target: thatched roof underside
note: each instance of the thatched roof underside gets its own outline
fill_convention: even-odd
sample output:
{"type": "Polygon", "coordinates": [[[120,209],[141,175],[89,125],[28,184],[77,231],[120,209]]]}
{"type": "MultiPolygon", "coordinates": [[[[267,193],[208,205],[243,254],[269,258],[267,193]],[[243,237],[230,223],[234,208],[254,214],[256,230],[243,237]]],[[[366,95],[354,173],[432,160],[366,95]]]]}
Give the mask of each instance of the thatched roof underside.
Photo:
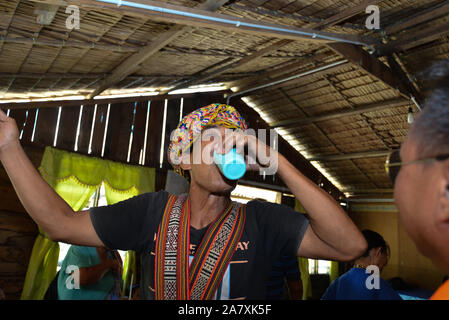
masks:
{"type": "MultiPolygon", "coordinates": [[[[394,0],[369,2],[380,7],[381,30],[368,30],[365,26],[366,14],[363,5],[368,1],[292,0],[231,0],[219,7],[216,13],[256,21],[260,23],[318,30],[336,34],[357,36],[376,49],[366,64],[352,54],[348,56],[322,42],[296,39],[280,44],[281,37],[225,30],[218,27],[201,27],[186,23],[177,36],[140,62],[124,72],[120,68],[173,29],[175,24],[121,10],[80,6],[81,25],[79,30],[67,30],[66,25],[67,14],[65,5],[44,7],[55,14],[48,25],[37,23],[35,10],[42,10],[42,5],[34,1],[0,0],[0,99],[5,100],[51,96],[85,96],[110,93],[125,89],[129,91],[180,89],[184,86],[218,83],[222,83],[236,92],[301,73],[345,59],[350,60],[326,71],[309,74],[290,81],[250,92],[241,96],[246,103],[256,108],[270,125],[276,126],[281,134],[307,158],[320,160],[312,162],[326,173],[341,190],[353,194],[384,194],[390,192],[392,187],[384,170],[385,156],[374,153],[398,148],[408,132],[407,114],[410,107],[416,114],[418,107],[408,97],[415,96],[419,103],[424,103],[424,83],[419,74],[434,61],[449,58],[449,1],[416,1],[394,0]],[[381,63],[402,88],[395,87],[385,74],[372,64],[381,63]],[[245,63],[238,62],[271,46],[275,48],[245,63]],[[371,106],[389,104],[393,105],[363,112],[344,113],[371,106]],[[340,112],[345,115],[322,119],[318,117],[340,112]],[[113,82],[111,76],[120,71],[120,77],[113,82]]],[[[192,8],[198,7],[200,1],[163,1],[168,4],[192,8]]],[[[356,48],[366,53],[368,48],[356,48]]]]}

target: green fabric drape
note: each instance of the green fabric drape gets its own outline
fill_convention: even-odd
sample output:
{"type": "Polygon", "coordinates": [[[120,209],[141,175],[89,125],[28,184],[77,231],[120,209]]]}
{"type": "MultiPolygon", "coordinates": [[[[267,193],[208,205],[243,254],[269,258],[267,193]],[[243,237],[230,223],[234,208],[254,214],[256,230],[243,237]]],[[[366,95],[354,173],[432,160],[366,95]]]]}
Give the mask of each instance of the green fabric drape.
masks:
{"type": "MultiPolygon", "coordinates": [[[[304,258],[298,258],[300,268],[301,276],[303,283],[303,300],[307,299],[307,297],[311,297],[312,293],[312,289],[310,279],[308,264],[308,259],[304,258]]],[[[339,272],[338,261],[331,261],[329,274],[330,282],[331,283],[339,277],[339,272]]],[[[299,201],[296,200],[295,205],[295,211],[297,211],[305,214],[306,212],[302,206],[299,201]]]]}
{"type": "Polygon", "coordinates": [[[51,240],[44,234],[39,227],[39,234],[36,239],[32,251],[21,296],[21,300],[42,300],[49,285],[55,276],[59,254],[59,244],[51,240]]]}
{"type": "Polygon", "coordinates": [[[303,295],[302,300],[307,300],[311,298],[312,296],[312,289],[309,272],[309,267],[308,258],[306,258],[298,257],[298,261],[301,277],[301,279],[303,287],[303,295]]]}
{"type": "Polygon", "coordinates": [[[136,253],[133,251],[128,251],[126,254],[124,263],[122,279],[122,296],[124,296],[131,285],[136,283],[136,253]],[[132,278],[132,282],[131,284],[131,280],[132,278]]]}
{"type": "Polygon", "coordinates": [[[331,283],[339,277],[339,265],[337,261],[331,261],[329,277],[330,279],[330,283],[331,283]]]}
{"type": "MultiPolygon", "coordinates": [[[[312,295],[312,289],[309,271],[309,267],[308,258],[298,257],[298,262],[301,275],[301,277],[303,288],[303,300],[305,300],[309,299],[312,295]]],[[[295,200],[295,211],[305,214],[306,212],[298,200],[295,200]]]]}
{"type": "MultiPolygon", "coordinates": [[[[71,206],[74,211],[79,211],[84,208],[95,191],[104,183],[108,204],[112,204],[143,193],[154,191],[155,179],[155,168],[132,166],[64,151],[49,147],[46,147],[39,170],[46,182],[71,206]]],[[[40,230],[32,251],[22,293],[21,299],[27,299],[39,300],[43,298],[48,287],[55,275],[59,256],[59,244],[51,240],[40,230]]],[[[133,270],[132,265],[126,268],[128,272],[126,276],[130,274],[129,270],[133,270]]]]}

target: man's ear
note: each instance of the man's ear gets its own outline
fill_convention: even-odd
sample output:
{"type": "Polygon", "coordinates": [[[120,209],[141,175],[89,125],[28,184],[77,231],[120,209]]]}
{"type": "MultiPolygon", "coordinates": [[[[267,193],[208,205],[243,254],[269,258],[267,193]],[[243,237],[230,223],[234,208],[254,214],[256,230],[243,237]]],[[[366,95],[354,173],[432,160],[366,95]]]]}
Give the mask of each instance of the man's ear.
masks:
{"type": "Polygon", "coordinates": [[[371,261],[371,262],[375,261],[375,260],[381,253],[381,249],[382,251],[381,247],[376,247],[378,248],[372,248],[369,253],[369,254],[371,261]]]}
{"type": "Polygon", "coordinates": [[[190,170],[191,170],[191,154],[189,153],[183,153],[181,159],[180,167],[185,171],[190,170]]]}

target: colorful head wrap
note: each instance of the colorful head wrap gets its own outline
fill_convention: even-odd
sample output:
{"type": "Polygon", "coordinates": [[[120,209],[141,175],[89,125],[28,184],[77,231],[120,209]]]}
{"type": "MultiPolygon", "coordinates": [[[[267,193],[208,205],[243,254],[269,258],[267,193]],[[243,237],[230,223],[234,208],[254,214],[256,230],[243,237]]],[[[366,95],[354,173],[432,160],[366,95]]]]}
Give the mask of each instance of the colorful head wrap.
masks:
{"type": "Polygon", "coordinates": [[[245,121],[234,107],[224,104],[215,103],[198,109],[190,113],[184,117],[175,130],[170,144],[168,148],[168,159],[177,172],[181,174],[179,166],[181,162],[182,153],[189,149],[196,139],[200,136],[203,129],[208,126],[215,125],[233,129],[237,129],[246,130],[247,128],[245,121]]]}

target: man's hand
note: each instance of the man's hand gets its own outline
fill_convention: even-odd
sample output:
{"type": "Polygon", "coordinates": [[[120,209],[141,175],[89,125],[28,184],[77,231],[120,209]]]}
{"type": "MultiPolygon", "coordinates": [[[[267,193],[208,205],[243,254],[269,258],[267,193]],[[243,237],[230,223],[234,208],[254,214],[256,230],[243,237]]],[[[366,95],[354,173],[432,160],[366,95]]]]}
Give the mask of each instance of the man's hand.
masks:
{"type": "MultiPolygon", "coordinates": [[[[217,144],[216,149],[217,153],[225,154],[229,152],[231,149],[236,148],[237,152],[245,156],[248,171],[259,171],[265,168],[273,168],[277,169],[278,153],[256,137],[256,136],[248,134],[240,130],[233,130],[226,129],[222,145],[217,144]]],[[[272,172],[271,174],[276,172],[272,172]]]]}
{"type": "Polygon", "coordinates": [[[19,141],[19,133],[18,128],[14,119],[6,116],[6,114],[0,109],[0,156],[3,151],[7,149],[7,147],[19,141]]]}
{"type": "Polygon", "coordinates": [[[121,260],[118,260],[116,256],[117,255],[116,251],[111,251],[114,256],[114,258],[108,258],[107,253],[108,253],[108,249],[104,247],[97,247],[96,249],[99,257],[104,265],[112,271],[118,275],[122,275],[122,269],[121,260]]]}

